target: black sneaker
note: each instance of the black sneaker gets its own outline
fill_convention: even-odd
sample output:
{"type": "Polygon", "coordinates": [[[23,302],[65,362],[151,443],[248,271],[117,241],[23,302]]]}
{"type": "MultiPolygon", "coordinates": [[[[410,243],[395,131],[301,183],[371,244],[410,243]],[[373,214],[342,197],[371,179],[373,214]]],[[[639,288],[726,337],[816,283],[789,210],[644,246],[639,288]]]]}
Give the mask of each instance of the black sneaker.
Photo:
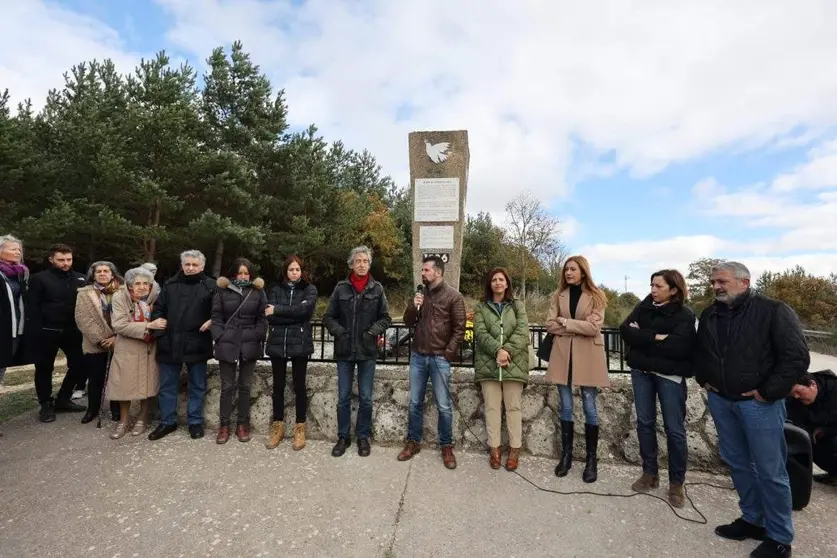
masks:
{"type": "Polygon", "coordinates": [[[69,396],[61,396],[55,401],[54,408],[55,412],[86,412],[86,406],[77,404],[72,401],[69,396]]]}
{"type": "Polygon", "coordinates": [[[370,455],[371,451],[370,443],[368,438],[362,438],[357,440],[358,450],[358,455],[362,457],[366,457],[370,455]]]}
{"type": "Polygon", "coordinates": [[[837,475],[833,475],[825,473],[826,474],[819,474],[813,475],[813,480],[819,483],[826,485],[833,486],[837,486],[837,475]]]}
{"type": "Polygon", "coordinates": [[[332,457],[340,457],[344,454],[346,450],[350,445],[350,439],[339,438],[332,450],[332,457]]]}
{"type": "Polygon", "coordinates": [[[41,404],[39,412],[39,421],[45,423],[52,422],[56,420],[56,416],[53,399],[49,399],[49,400],[41,404]]]}
{"type": "Polygon", "coordinates": [[[738,541],[742,541],[748,539],[765,540],[765,531],[763,527],[754,525],[746,521],[742,518],[739,518],[730,524],[719,526],[715,528],[715,533],[719,536],[724,538],[738,541]]]}
{"type": "Polygon", "coordinates": [[[168,425],[160,424],[149,434],[148,439],[152,441],[158,440],[177,430],[177,425],[168,425]]]}
{"type": "Polygon", "coordinates": [[[203,425],[198,424],[194,425],[189,425],[188,428],[190,435],[192,439],[198,439],[203,438],[205,434],[204,431],[203,425]]]}
{"type": "Polygon", "coordinates": [[[767,537],[750,555],[751,558],[790,558],[792,555],[792,549],[791,545],[785,545],[767,537]]]}

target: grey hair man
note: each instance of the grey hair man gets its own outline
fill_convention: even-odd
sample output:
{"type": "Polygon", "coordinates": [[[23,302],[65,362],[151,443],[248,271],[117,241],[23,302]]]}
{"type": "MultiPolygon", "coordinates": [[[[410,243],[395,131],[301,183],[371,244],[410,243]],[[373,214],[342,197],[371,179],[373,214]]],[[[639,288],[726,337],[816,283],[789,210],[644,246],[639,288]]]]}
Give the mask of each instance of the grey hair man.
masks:
{"type": "Polygon", "coordinates": [[[199,250],[187,250],[180,255],[181,271],[163,285],[151,315],[151,321],[161,318],[166,320],[167,328],[152,332],[157,339],[157,360],[159,365],[160,389],[158,399],[161,415],[160,423],[149,436],[149,440],[157,440],[177,430],[177,396],[181,369],[186,366],[188,374],[188,426],[191,437],[195,439],[204,437],[203,420],[203,406],[206,389],[207,361],[212,358],[213,346],[210,330],[211,322],[212,300],[216,285],[214,280],[204,273],[206,257],[199,250]]]}
{"type": "Polygon", "coordinates": [[[334,339],[334,357],[337,361],[338,379],[338,402],[337,406],[338,440],[332,451],[334,457],[342,456],[350,444],[351,395],[355,369],[357,367],[359,407],[357,416],[356,433],[359,456],[368,456],[371,451],[369,440],[371,425],[373,385],[376,361],[378,353],[377,338],[384,333],[391,323],[386,295],[383,286],[371,277],[372,250],[365,246],[358,246],[351,251],[347,262],[351,271],[348,278],[337,284],[330,298],[323,322],[334,339]]]}
{"type": "Polygon", "coordinates": [[[697,382],[708,391],[708,405],[718,433],[721,457],[730,466],[732,480],[740,498],[742,517],[727,525],[718,526],[714,531],[721,537],[736,540],[751,538],[763,541],[751,557],[790,556],[794,532],[792,518],[792,497],[786,465],[786,444],[783,431],[786,415],[785,399],[808,369],[810,358],[800,322],[794,312],[787,304],[769,298],[750,289],[750,271],[740,262],[723,262],[712,268],[711,283],[716,301],[701,314],[693,356],[693,364],[697,382]]]}

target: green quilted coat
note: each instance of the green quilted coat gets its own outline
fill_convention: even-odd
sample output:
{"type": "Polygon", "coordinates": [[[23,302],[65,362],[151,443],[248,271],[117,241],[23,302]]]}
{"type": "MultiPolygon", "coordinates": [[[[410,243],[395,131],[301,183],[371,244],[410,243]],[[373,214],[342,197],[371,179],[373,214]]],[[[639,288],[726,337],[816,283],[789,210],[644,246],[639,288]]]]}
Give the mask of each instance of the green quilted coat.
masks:
{"type": "Polygon", "coordinates": [[[479,382],[488,380],[499,381],[515,381],[527,384],[529,377],[529,338],[528,322],[524,306],[516,301],[506,304],[501,317],[493,304],[483,302],[478,303],[474,315],[474,336],[476,348],[475,359],[475,381],[479,382]],[[503,369],[496,362],[496,353],[501,347],[511,354],[511,363],[503,369]]]}

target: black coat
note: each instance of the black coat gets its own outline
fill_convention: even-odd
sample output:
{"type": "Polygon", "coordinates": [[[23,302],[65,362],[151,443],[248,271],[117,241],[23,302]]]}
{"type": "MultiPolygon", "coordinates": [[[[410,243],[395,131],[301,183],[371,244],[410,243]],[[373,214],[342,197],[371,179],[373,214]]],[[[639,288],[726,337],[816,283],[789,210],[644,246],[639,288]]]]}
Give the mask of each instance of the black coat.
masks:
{"type": "Polygon", "coordinates": [[[26,334],[26,313],[25,308],[21,309],[29,281],[28,271],[25,276],[13,277],[7,277],[0,272],[0,368],[34,363],[34,354],[23,341],[26,334]],[[20,290],[16,301],[13,288],[20,290]],[[22,335],[20,333],[21,320],[24,326],[22,335]]]}
{"type": "Polygon", "coordinates": [[[625,360],[631,368],[643,371],[686,377],[692,376],[691,363],[692,348],[696,334],[694,314],[690,308],[680,303],[671,303],[656,308],[650,295],[640,302],[620,326],[620,332],[624,341],[629,346],[625,360]],[[657,334],[668,335],[663,341],[654,340],[657,334]],[[631,322],[636,322],[640,328],[630,327],[631,322]]]}
{"type": "Polygon", "coordinates": [[[727,340],[726,349],[722,352],[720,348],[719,333],[718,302],[703,311],[699,323],[692,364],[697,382],[702,386],[708,383],[719,391],[720,395],[732,400],[744,400],[743,393],[756,389],[765,400],[774,401],[785,398],[799,378],[807,372],[810,360],[807,344],[798,317],[788,305],[748,290],[730,309],[729,332],[721,332],[727,340]]]}
{"type": "Polygon", "coordinates": [[[349,280],[340,281],[336,286],[330,298],[328,307],[323,319],[324,324],[334,338],[334,357],[339,360],[363,361],[377,359],[378,354],[377,341],[378,336],[384,334],[391,323],[386,296],[382,285],[370,277],[366,287],[361,293],[357,293],[349,280]]]}
{"type": "Polygon", "coordinates": [[[238,288],[225,277],[220,277],[217,281],[217,288],[213,298],[212,311],[212,337],[215,343],[215,358],[220,361],[233,362],[240,360],[252,361],[264,357],[264,343],[266,336],[267,320],[265,316],[267,301],[263,288],[265,283],[261,278],[254,279],[252,288],[238,288]]]}
{"type": "Polygon", "coordinates": [[[316,307],[317,295],[317,290],[315,286],[303,281],[292,287],[286,282],[273,286],[270,290],[267,297],[268,303],[274,307],[273,315],[267,318],[271,326],[266,352],[272,358],[291,358],[311,355],[314,351],[313,338],[311,320],[316,307]]]}
{"type": "Polygon", "coordinates": [[[157,361],[165,363],[203,363],[213,357],[212,333],[208,331],[200,332],[201,325],[212,318],[212,300],[215,289],[215,280],[202,273],[188,277],[181,271],[162,286],[160,294],[152,309],[151,320],[164,317],[167,321],[166,330],[156,330],[153,335],[157,338],[157,361]]]}
{"type": "Polygon", "coordinates": [[[811,405],[807,406],[790,396],[787,400],[787,416],[790,421],[811,433],[817,428],[824,429],[826,437],[837,436],[837,377],[830,369],[811,373],[817,385],[818,391],[816,399],[811,405]]]}
{"type": "Polygon", "coordinates": [[[29,284],[25,299],[27,319],[27,326],[29,333],[37,334],[43,329],[47,329],[63,331],[68,330],[79,332],[75,322],[75,308],[78,289],[85,286],[85,276],[72,270],[65,272],[53,267],[32,275],[29,284]]]}

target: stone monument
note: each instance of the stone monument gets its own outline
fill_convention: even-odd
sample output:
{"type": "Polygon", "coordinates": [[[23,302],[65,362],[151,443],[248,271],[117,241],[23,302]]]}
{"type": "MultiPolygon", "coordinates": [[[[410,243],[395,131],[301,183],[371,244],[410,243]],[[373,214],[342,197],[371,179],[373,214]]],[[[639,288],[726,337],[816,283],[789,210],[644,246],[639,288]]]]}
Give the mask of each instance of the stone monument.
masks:
{"type": "Polygon", "coordinates": [[[452,131],[435,131],[415,132],[409,133],[409,151],[411,194],[414,209],[412,231],[412,245],[414,284],[419,285],[422,260],[425,256],[433,254],[439,255],[445,263],[445,279],[453,288],[459,288],[469,161],[468,133],[464,130],[452,131]]]}

